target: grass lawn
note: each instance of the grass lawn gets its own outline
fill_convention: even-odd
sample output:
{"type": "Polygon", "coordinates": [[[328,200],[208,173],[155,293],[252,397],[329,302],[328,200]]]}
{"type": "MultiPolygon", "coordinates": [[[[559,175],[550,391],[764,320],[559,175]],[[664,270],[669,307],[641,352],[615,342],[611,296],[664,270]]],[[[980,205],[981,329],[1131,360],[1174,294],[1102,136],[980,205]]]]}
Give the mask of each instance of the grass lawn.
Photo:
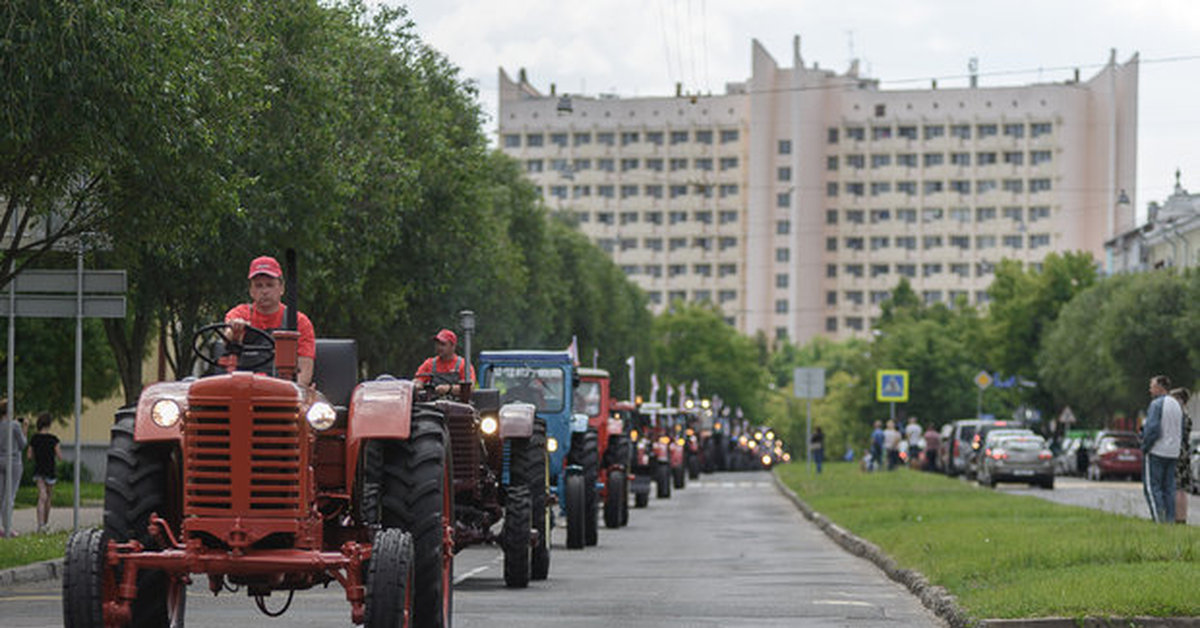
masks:
{"type": "MultiPolygon", "coordinates": [[[[59,481],[55,486],[52,498],[52,507],[74,507],[74,489],[73,482],[67,481],[59,481]]],[[[81,483],[80,488],[81,505],[102,505],[104,497],[104,483],[81,483]]],[[[16,494],[15,508],[35,507],[37,502],[37,486],[21,486],[16,494]]]]}
{"type": "Polygon", "coordinates": [[[827,464],[821,476],[806,471],[803,463],[776,467],[779,477],[816,511],[878,546],[903,567],[921,572],[934,584],[945,587],[968,613],[977,618],[1179,616],[1200,616],[1200,530],[1195,526],[1163,525],[1086,508],[1059,505],[1034,497],[1003,494],[941,475],[907,471],[866,474],[853,464],[827,464]]]}
{"type": "Polygon", "coordinates": [[[4,569],[38,562],[51,559],[60,559],[64,556],[66,540],[70,534],[69,530],[50,534],[27,534],[14,538],[0,538],[0,569],[4,569]]]}

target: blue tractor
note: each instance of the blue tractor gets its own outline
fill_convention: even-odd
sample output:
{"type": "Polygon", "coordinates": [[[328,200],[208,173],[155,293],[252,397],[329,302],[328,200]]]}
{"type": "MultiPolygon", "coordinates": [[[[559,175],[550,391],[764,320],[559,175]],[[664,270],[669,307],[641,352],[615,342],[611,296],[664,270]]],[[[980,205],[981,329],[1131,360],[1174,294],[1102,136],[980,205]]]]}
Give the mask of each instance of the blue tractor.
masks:
{"type": "Polygon", "coordinates": [[[512,350],[508,351],[482,351],[479,356],[479,377],[482,388],[499,390],[502,403],[525,402],[536,406],[533,441],[544,440],[548,453],[548,465],[510,464],[511,484],[526,483],[530,486],[535,544],[532,557],[532,579],[545,579],[548,574],[550,555],[549,533],[552,527],[553,504],[561,504],[568,520],[568,548],[583,547],[582,525],[587,507],[585,469],[570,458],[572,441],[580,442],[588,427],[587,415],[574,415],[572,401],[579,377],[571,355],[567,351],[512,350]]]}

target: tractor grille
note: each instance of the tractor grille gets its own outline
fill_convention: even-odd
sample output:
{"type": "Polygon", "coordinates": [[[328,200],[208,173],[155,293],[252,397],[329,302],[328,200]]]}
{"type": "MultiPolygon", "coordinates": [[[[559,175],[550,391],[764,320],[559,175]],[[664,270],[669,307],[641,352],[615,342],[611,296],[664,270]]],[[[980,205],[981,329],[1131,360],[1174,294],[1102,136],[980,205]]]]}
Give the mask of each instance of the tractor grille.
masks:
{"type": "Polygon", "coordinates": [[[451,411],[447,413],[447,418],[450,428],[451,446],[455,488],[456,492],[477,487],[480,461],[480,441],[473,415],[468,411],[460,413],[451,411]]]}
{"type": "Polygon", "coordinates": [[[295,517],[305,515],[302,478],[309,464],[304,434],[297,403],[265,403],[260,400],[230,400],[233,404],[213,404],[208,400],[192,399],[184,427],[184,461],[185,515],[295,517]]]}

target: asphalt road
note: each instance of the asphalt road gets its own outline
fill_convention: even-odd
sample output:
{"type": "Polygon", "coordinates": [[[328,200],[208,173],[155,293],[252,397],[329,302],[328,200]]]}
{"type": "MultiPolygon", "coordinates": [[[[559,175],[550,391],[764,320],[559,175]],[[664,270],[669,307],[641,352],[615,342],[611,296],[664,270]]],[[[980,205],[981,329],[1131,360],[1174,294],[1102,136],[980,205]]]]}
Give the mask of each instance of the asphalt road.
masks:
{"type": "MultiPolygon", "coordinates": [[[[707,627],[859,626],[872,627],[944,625],[904,589],[867,562],[844,552],[797,512],[774,486],[769,475],[761,472],[704,476],[667,500],[652,500],[648,509],[632,509],[628,528],[601,531],[599,547],[566,551],[561,527],[554,532],[550,579],[518,591],[503,587],[500,553],[489,547],[470,548],[457,555],[453,622],[459,627],[530,628],[567,625],[582,628],[686,626],[707,627]]],[[[339,587],[298,593],[288,613],[278,620],[262,618],[245,595],[210,595],[203,577],[189,591],[188,626],[225,628],[255,622],[285,626],[349,625],[349,608],[339,587]]],[[[0,624],[13,627],[62,626],[58,581],[0,589],[0,624]]],[[[284,600],[278,595],[268,605],[276,609],[284,600]]]]}
{"type": "MultiPolygon", "coordinates": [[[[1146,502],[1141,481],[1107,480],[1100,482],[1092,481],[1079,477],[1060,476],[1055,478],[1055,489],[1049,490],[1029,487],[1023,484],[999,484],[997,489],[1014,494],[1026,494],[1063,504],[1086,507],[1146,519],[1150,519],[1148,506],[1146,502]]],[[[1200,525],[1200,496],[1188,495],[1188,520],[1189,525],[1200,525]]]]}

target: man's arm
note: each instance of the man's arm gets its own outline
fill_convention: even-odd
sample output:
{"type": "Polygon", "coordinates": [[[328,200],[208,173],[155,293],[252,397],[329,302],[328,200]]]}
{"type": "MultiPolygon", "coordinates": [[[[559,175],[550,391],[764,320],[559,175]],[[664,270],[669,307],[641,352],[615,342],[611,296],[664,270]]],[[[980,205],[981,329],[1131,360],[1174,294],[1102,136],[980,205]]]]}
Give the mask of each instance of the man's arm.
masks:
{"type": "Polygon", "coordinates": [[[1164,397],[1158,397],[1152,401],[1147,411],[1147,418],[1143,427],[1142,444],[1141,448],[1143,452],[1149,452],[1161,435],[1161,424],[1162,408],[1164,397]]]}
{"type": "Polygon", "coordinates": [[[298,356],[297,361],[297,368],[296,381],[299,385],[307,387],[311,384],[314,370],[314,360],[312,357],[298,356]]]}

